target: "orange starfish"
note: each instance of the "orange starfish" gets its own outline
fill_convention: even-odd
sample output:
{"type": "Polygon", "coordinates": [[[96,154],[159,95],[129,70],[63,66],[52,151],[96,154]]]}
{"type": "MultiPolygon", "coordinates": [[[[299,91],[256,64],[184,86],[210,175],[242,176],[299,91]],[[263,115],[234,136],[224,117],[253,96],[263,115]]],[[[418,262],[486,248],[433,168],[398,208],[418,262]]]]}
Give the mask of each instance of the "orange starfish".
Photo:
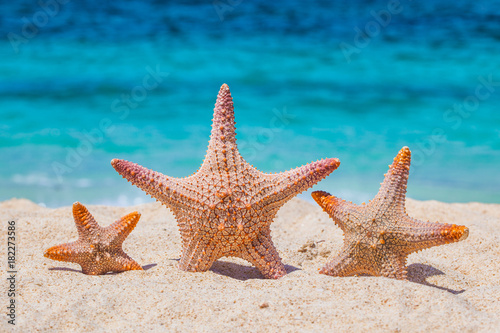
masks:
{"type": "Polygon", "coordinates": [[[400,279],[406,279],[406,258],[410,253],[436,246],[466,239],[468,235],[468,227],[419,221],[408,216],[405,210],[405,197],[411,158],[409,147],[403,147],[392,164],[376,197],[368,204],[356,205],[321,191],[312,192],[312,196],[319,205],[332,217],[335,222],[343,231],[345,235],[344,245],[339,255],[335,257],[321,269],[319,273],[335,276],[347,276],[363,273],[400,279]]]}
{"type": "Polygon", "coordinates": [[[107,227],[103,228],[98,225],[94,218],[82,204],[78,202],[73,204],[73,214],[79,237],[77,241],[52,247],[45,251],[44,256],[51,259],[56,260],[76,263],[80,265],[84,274],[95,275],[104,274],[108,272],[119,272],[129,270],[142,270],[142,267],[125,253],[122,248],[122,244],[126,237],[132,232],[139,220],[140,214],[136,212],[131,213],[123,217],[107,227]]]}
{"type": "Polygon", "coordinates": [[[199,170],[194,174],[186,178],[172,178],[127,161],[114,159],[111,163],[118,173],[170,208],[176,217],[180,230],[183,246],[179,268],[186,271],[207,271],[216,260],[224,256],[233,256],[242,258],[254,264],[266,278],[279,278],[287,273],[271,240],[270,225],[280,207],[297,194],[309,188],[335,170],[340,163],[337,159],[324,159],[289,171],[276,174],[265,174],[248,164],[241,156],[237,148],[233,104],[228,85],[224,84],[220,89],[215,106],[211,136],[206,157],[199,170]]]}

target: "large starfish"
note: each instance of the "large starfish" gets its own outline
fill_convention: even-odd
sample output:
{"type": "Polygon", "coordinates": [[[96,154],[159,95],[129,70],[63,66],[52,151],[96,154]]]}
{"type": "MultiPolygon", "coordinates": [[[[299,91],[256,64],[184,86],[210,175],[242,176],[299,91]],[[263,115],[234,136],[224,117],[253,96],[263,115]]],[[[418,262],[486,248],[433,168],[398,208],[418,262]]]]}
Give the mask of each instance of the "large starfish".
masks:
{"type": "Polygon", "coordinates": [[[142,267],[125,253],[122,248],[122,243],[135,227],[139,220],[140,214],[136,212],[131,213],[125,216],[106,227],[100,227],[84,205],[77,202],[73,204],[73,214],[78,233],[78,240],[73,242],[52,247],[45,251],[44,256],[54,260],[70,262],[76,263],[80,265],[84,274],[95,275],[100,275],[109,272],[119,272],[129,270],[142,270],[142,267]]]}
{"type": "Polygon", "coordinates": [[[468,238],[468,228],[464,226],[419,221],[407,215],[405,209],[405,197],[411,158],[411,153],[408,147],[403,147],[396,157],[387,174],[376,197],[369,204],[356,205],[321,191],[312,192],[312,196],[319,205],[332,217],[335,222],[343,231],[345,236],[344,245],[339,254],[335,257],[321,269],[319,273],[335,276],[348,276],[362,273],[400,279],[406,279],[406,258],[411,253],[435,246],[459,241],[468,238]]]}
{"type": "Polygon", "coordinates": [[[276,174],[263,173],[247,163],[241,156],[237,148],[233,104],[228,85],[224,84],[220,89],[214,110],[212,130],[207,153],[199,170],[194,174],[186,178],[173,178],[124,160],[113,159],[111,163],[118,173],[172,210],[179,224],[183,247],[179,266],[183,271],[207,271],[216,260],[224,256],[233,256],[242,258],[254,264],[266,278],[279,278],[286,274],[285,269],[271,239],[270,225],[280,207],[297,194],[311,187],[338,167],[341,162],[333,158],[322,160],[288,171],[276,174]]]}

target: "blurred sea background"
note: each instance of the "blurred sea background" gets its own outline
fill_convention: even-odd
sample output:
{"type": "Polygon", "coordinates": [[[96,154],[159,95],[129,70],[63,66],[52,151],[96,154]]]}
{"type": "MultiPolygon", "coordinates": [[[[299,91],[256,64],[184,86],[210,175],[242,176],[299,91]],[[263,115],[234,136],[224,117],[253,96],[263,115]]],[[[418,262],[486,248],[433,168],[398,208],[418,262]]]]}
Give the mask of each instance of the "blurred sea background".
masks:
{"type": "MultiPolygon", "coordinates": [[[[153,200],[118,175],[110,165],[111,158],[126,159],[171,176],[184,177],[195,172],[203,160],[210,133],[213,108],[220,85],[227,82],[233,95],[239,145],[243,158],[264,172],[283,171],[325,157],[339,157],[342,165],[316,187],[359,204],[374,197],[385,172],[401,147],[410,146],[413,156],[407,196],[421,200],[500,203],[500,2],[491,0],[395,1],[253,1],[237,0],[203,1],[114,1],[23,0],[0,3],[0,162],[0,200],[23,197],[53,208],[79,201],[85,204],[133,205],[153,200]]],[[[309,191],[300,197],[310,200],[309,191]]]]}

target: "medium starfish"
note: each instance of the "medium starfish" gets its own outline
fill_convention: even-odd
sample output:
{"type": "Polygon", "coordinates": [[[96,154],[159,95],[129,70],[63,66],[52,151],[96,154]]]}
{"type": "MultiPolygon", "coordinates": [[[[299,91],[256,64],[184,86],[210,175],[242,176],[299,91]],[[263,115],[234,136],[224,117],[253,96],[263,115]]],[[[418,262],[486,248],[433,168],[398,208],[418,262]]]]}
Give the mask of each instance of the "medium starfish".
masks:
{"type": "Polygon", "coordinates": [[[142,270],[142,267],[125,253],[122,248],[122,244],[126,237],[132,232],[139,220],[140,214],[136,212],[131,213],[123,217],[107,227],[100,227],[84,205],[77,202],[73,204],[73,214],[78,233],[78,240],[73,242],[52,247],[45,251],[44,256],[51,259],[56,260],[76,263],[80,265],[84,274],[95,275],[100,275],[109,272],[119,272],[129,270],[142,270]]]}
{"type": "Polygon", "coordinates": [[[312,196],[319,205],[332,217],[335,222],[343,231],[345,235],[344,245],[339,255],[335,257],[321,269],[319,273],[335,276],[347,276],[363,273],[400,279],[406,279],[406,258],[410,253],[436,246],[466,239],[468,235],[468,228],[464,226],[419,221],[407,215],[405,209],[405,197],[411,158],[411,153],[408,147],[403,147],[396,157],[387,174],[376,197],[368,204],[356,205],[321,191],[312,192],[312,196]]]}
{"type": "Polygon", "coordinates": [[[228,85],[224,84],[220,89],[214,110],[212,130],[207,153],[199,170],[194,174],[185,178],[173,178],[145,168],[137,164],[122,160],[115,159],[110,162],[118,173],[172,210],[177,220],[180,230],[183,247],[179,267],[186,271],[207,271],[216,260],[224,256],[234,256],[250,261],[267,278],[279,278],[286,274],[285,269],[271,239],[270,225],[280,207],[297,194],[309,188],[328,175],[339,166],[340,162],[333,158],[322,160],[288,171],[276,174],[263,173],[247,163],[241,156],[237,148],[233,104],[228,85]]]}

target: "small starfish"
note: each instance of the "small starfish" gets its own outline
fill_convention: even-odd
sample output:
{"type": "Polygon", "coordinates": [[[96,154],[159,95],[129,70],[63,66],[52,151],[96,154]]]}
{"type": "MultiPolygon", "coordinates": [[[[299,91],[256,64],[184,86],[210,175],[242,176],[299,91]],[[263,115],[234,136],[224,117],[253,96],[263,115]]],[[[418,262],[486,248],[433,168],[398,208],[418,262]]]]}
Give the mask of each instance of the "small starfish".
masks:
{"type": "Polygon", "coordinates": [[[207,271],[216,260],[224,256],[233,256],[242,258],[254,264],[266,278],[279,278],[287,273],[271,240],[270,225],[280,207],[299,193],[309,188],[335,170],[340,163],[337,159],[325,159],[288,171],[276,174],[263,173],[247,163],[240,155],[236,145],[233,101],[228,87],[225,83],[220,89],[214,111],[212,130],[207,153],[204,162],[196,173],[186,178],[172,178],[127,161],[114,159],[111,163],[118,173],[172,210],[179,224],[183,247],[181,259],[179,265],[180,269],[187,271],[207,271]]]}
{"type": "Polygon", "coordinates": [[[321,191],[312,192],[312,196],[319,205],[332,217],[335,222],[343,231],[345,235],[344,245],[339,255],[334,258],[321,269],[319,273],[335,276],[348,276],[363,273],[400,279],[406,279],[406,258],[410,253],[436,246],[466,239],[468,235],[468,227],[420,221],[407,216],[405,209],[405,197],[411,158],[411,153],[408,147],[403,147],[396,157],[387,174],[376,197],[368,204],[356,205],[321,191]]]}
{"type": "Polygon", "coordinates": [[[142,270],[142,267],[125,253],[122,248],[122,244],[126,237],[132,232],[139,220],[140,214],[136,212],[131,213],[123,217],[107,227],[100,227],[97,223],[94,218],[82,204],[78,202],[73,204],[73,214],[79,237],[77,241],[52,247],[45,251],[44,256],[54,260],[70,262],[76,263],[80,265],[84,274],[95,275],[100,275],[109,272],[119,272],[129,270],[142,270]]]}

